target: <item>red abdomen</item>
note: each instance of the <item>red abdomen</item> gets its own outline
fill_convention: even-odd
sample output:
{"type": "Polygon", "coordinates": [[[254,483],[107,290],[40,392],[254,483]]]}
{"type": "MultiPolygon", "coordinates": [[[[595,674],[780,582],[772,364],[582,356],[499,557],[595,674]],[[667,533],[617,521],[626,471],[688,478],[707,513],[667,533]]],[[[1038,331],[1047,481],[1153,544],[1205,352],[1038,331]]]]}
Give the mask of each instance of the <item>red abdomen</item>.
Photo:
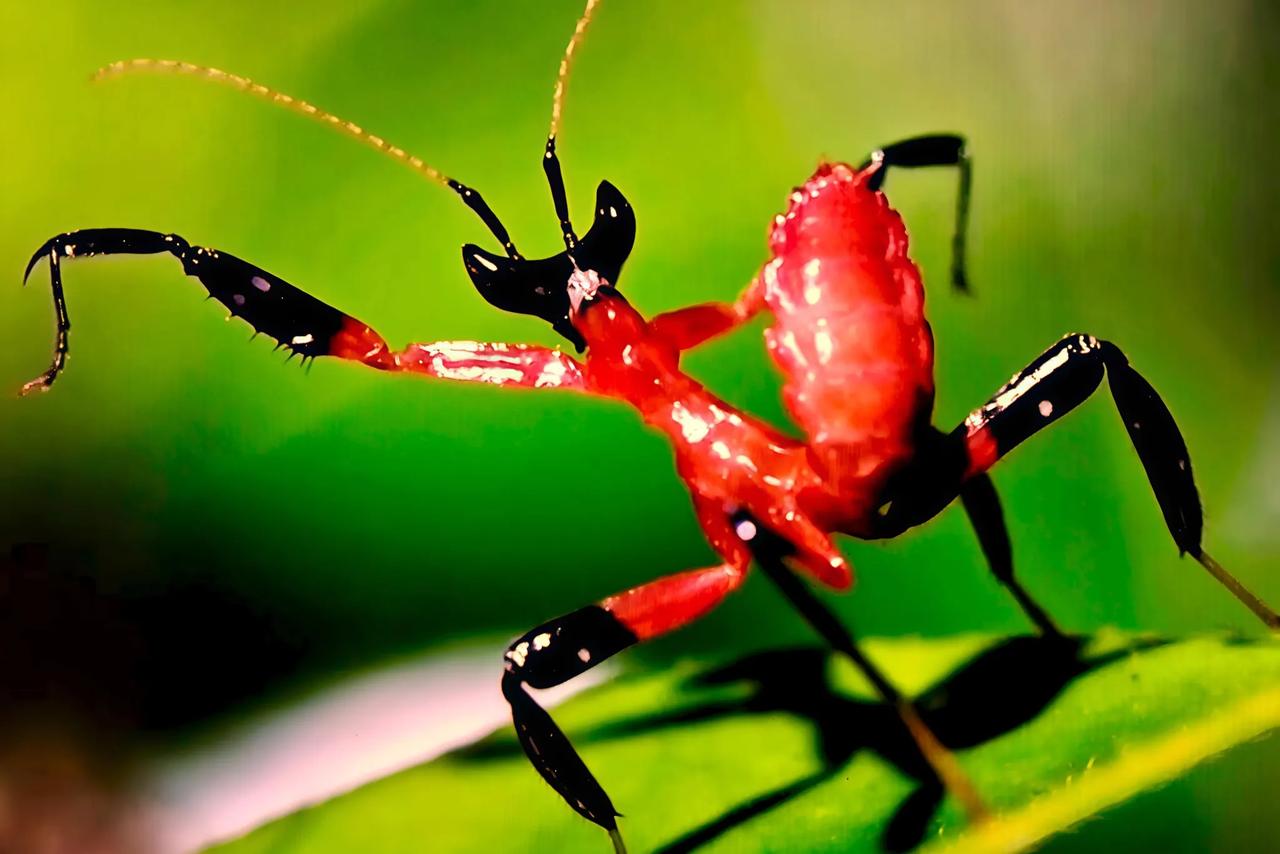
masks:
{"type": "Polygon", "coordinates": [[[843,495],[873,494],[885,477],[912,454],[912,434],[920,418],[929,416],[933,395],[933,348],[931,331],[923,313],[923,291],[919,270],[907,255],[908,239],[902,220],[881,194],[865,186],[871,171],[859,173],[845,164],[824,165],[791,197],[788,211],[776,218],[770,241],[773,258],[765,268],[765,299],[776,320],[766,332],[768,348],[785,375],[784,402],[808,436],[830,486],[843,495]]]}

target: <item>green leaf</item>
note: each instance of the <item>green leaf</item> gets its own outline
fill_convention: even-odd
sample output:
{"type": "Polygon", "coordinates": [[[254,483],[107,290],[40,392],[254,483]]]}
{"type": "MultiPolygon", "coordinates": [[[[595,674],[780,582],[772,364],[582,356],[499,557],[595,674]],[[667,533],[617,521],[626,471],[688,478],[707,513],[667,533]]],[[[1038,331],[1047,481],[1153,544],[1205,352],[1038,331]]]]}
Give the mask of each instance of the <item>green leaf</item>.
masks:
{"type": "MultiPolygon", "coordinates": [[[[1280,726],[1280,642],[1209,638],[1167,642],[1112,633],[1059,645],[1032,638],[893,639],[867,642],[867,652],[910,694],[937,735],[954,749],[997,817],[980,827],[967,827],[955,802],[937,796],[893,712],[871,700],[870,689],[848,665],[816,649],[765,650],[717,667],[690,662],[665,671],[623,677],[557,707],[554,714],[626,817],[619,822],[632,851],[683,850],[702,842],[701,851],[873,851],[927,844],[945,851],[1019,850],[1144,790],[1174,779],[1198,762],[1280,726]]],[[[508,727],[476,745],[279,820],[217,850],[229,854],[289,851],[608,851],[606,834],[569,810],[527,764],[508,727]]]]}

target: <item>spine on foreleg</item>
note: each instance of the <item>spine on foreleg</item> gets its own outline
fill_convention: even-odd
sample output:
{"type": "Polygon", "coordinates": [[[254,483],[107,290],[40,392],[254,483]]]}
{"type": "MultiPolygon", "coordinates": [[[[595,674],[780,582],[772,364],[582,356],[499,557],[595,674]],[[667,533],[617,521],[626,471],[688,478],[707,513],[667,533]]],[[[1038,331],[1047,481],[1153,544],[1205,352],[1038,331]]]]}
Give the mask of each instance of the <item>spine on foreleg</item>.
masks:
{"type": "Polygon", "coordinates": [[[912,433],[932,406],[932,335],[923,313],[923,292],[919,271],[907,255],[907,235],[899,215],[889,207],[882,195],[865,187],[865,174],[841,164],[823,165],[807,183],[792,194],[787,212],[777,217],[771,235],[772,259],[765,269],[765,298],[776,320],[766,334],[769,350],[786,377],[783,392],[786,406],[807,434],[834,487],[879,480],[910,455],[912,433]]]}

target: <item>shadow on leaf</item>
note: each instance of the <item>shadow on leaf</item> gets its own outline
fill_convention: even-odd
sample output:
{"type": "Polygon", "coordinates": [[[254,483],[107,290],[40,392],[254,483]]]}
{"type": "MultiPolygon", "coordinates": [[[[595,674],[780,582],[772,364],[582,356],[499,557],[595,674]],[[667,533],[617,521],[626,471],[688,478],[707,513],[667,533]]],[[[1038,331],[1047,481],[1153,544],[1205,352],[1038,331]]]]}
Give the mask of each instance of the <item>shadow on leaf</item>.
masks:
{"type": "MultiPolygon", "coordinates": [[[[746,697],[713,700],[672,711],[616,721],[573,736],[580,742],[614,739],[738,715],[787,713],[811,723],[821,767],[814,773],[762,794],[668,843],[659,851],[669,854],[691,851],[835,777],[860,749],[874,752],[918,784],[888,820],[882,839],[883,848],[895,853],[920,845],[945,793],[893,708],[880,703],[854,699],[834,688],[828,675],[833,653],[817,647],[762,651],[691,677],[686,686],[696,691],[745,684],[752,688],[746,697]]],[[[1122,647],[1089,655],[1087,638],[1011,637],[992,644],[914,699],[922,718],[943,743],[954,750],[964,750],[998,738],[1035,719],[1074,679],[1122,658],[1167,644],[1157,639],[1134,640],[1122,647]]],[[[504,739],[483,741],[453,755],[466,762],[519,756],[518,744],[504,739]]]]}

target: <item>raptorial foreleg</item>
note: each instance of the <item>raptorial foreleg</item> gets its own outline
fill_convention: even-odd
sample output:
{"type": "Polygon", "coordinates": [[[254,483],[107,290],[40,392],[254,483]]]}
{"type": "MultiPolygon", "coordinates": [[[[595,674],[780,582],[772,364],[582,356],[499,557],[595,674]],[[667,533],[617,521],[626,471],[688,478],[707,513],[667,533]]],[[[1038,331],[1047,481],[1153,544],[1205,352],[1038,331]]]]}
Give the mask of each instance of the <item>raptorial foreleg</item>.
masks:
{"type": "Polygon", "coordinates": [[[488,344],[464,341],[414,344],[395,352],[372,327],[324,302],[275,275],[223,251],[192,245],[178,235],[135,229],[89,229],[62,234],[50,239],[30,258],[23,281],[41,259],[48,260],[58,333],[50,368],[23,387],[22,393],[49,388],[65,367],[69,346],[70,323],[62,281],[62,265],[69,259],[98,255],[169,253],[180,261],[186,274],[200,281],[210,295],[254,328],[305,359],[326,356],[354,361],[382,370],[424,373],[436,378],[510,385],[582,389],[584,385],[579,363],[556,349],[517,344],[488,344]]]}

